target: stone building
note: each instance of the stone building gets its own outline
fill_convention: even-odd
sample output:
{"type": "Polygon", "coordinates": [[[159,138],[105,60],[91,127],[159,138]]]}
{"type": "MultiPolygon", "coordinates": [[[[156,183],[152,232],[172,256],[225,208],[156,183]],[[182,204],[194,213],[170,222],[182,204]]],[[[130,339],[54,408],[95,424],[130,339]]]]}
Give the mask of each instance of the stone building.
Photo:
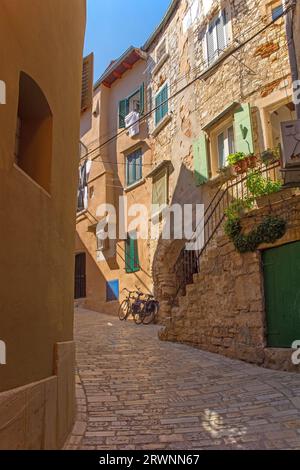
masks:
{"type": "MultiPolygon", "coordinates": [[[[293,331],[293,324],[298,322],[294,307],[297,288],[289,296],[289,321],[272,310],[271,301],[266,299],[264,284],[271,284],[272,274],[264,268],[263,259],[271,255],[272,245],[263,245],[253,254],[240,255],[223,235],[225,211],[233,200],[239,199],[246,186],[242,176],[235,176],[228,165],[228,155],[240,152],[247,155],[255,154],[258,160],[265,150],[282,148],[281,123],[296,120],[295,108],[292,98],[291,74],[285,26],[285,4],[279,0],[174,0],[160,24],[142,48],[145,89],[144,102],[149,114],[144,118],[147,125],[150,169],[145,171],[147,192],[142,195],[147,207],[153,202],[167,205],[197,203],[204,204],[205,210],[203,236],[205,249],[195,252],[186,252],[184,239],[164,240],[160,232],[158,239],[147,238],[147,273],[160,303],[159,322],[166,325],[161,338],[184,342],[234,357],[266,365],[289,368],[292,340],[299,330],[293,331]],[[269,323],[275,324],[286,333],[270,340],[269,323]],[[253,290],[247,293],[247,286],[253,283],[253,290]]],[[[287,233],[278,243],[273,255],[275,260],[282,257],[285,249],[292,249],[296,260],[299,254],[298,233],[294,229],[293,216],[287,215],[287,233]]],[[[274,200],[269,199],[266,210],[253,208],[246,227],[262,214],[281,213],[274,200]]],[[[113,72],[116,81],[133,80],[134,68],[121,75],[117,69],[119,61],[112,64],[106,73],[113,72]]],[[[259,165],[260,170],[272,181],[281,178],[279,162],[270,167],[259,165]]],[[[284,296],[286,286],[278,274],[272,287],[284,296]]],[[[295,204],[298,196],[293,195],[290,202],[285,192],[283,208],[295,204]]],[[[295,268],[290,278],[295,285],[296,272],[295,268]]],[[[107,162],[117,158],[114,150],[107,162]]],[[[127,279],[123,276],[122,285],[127,286],[127,279]]],[[[116,85],[111,85],[111,95],[116,85]]],[[[107,272],[102,283],[106,282],[107,272]]]]}
{"type": "MultiPolygon", "coordinates": [[[[128,116],[136,120],[143,117],[147,110],[145,99],[145,84],[146,54],[139,48],[130,47],[118,60],[113,61],[94,86],[93,107],[82,114],[81,127],[81,141],[85,148],[86,155],[81,160],[82,165],[89,159],[91,167],[88,182],[88,204],[79,210],[77,216],[76,255],[76,289],[75,296],[83,306],[101,312],[117,314],[124,287],[131,290],[140,289],[144,292],[152,292],[152,279],[150,273],[149,243],[146,235],[145,239],[135,240],[132,231],[119,236],[119,229],[124,220],[119,215],[120,203],[118,198],[126,196],[129,208],[134,203],[149,205],[150,182],[146,177],[151,168],[151,150],[149,141],[147,120],[138,123],[131,128],[125,128],[125,121],[128,116]],[[116,208],[116,239],[100,240],[97,234],[100,220],[105,231],[107,216],[100,208],[105,203],[112,205],[116,208]],[[82,276],[87,282],[80,283],[82,276]],[[119,137],[110,139],[114,134],[119,137]]],[[[128,216],[128,224],[132,220],[134,216],[128,216]]]]}
{"type": "MultiPolygon", "coordinates": [[[[169,116],[157,134],[154,121],[150,122],[150,134],[155,135],[153,143],[153,163],[158,164],[161,160],[170,159],[174,170],[169,177],[169,200],[184,203],[199,200],[205,204],[204,230],[205,250],[195,253],[197,264],[190,254],[181,251],[182,245],[178,240],[161,242],[153,248],[153,274],[156,293],[161,302],[160,321],[167,323],[161,338],[194,344],[202,348],[268,366],[291,368],[291,346],[300,334],[296,283],[297,263],[293,268],[289,279],[283,279],[276,270],[269,272],[264,263],[264,259],[272,258],[275,266],[288,250],[298,260],[300,246],[296,223],[287,208],[297,203],[297,195],[289,201],[282,202],[288,226],[287,233],[278,244],[278,248],[272,251],[271,245],[261,245],[255,254],[238,254],[223,232],[224,211],[228,204],[228,180],[238,196],[243,186],[226,169],[228,155],[235,152],[253,153],[258,156],[265,150],[282,144],[280,127],[282,122],[293,121],[296,117],[292,94],[292,88],[285,25],[284,4],[278,1],[222,1],[201,2],[195,1],[172,2],[175,10],[155,36],[145,46],[153,66],[148,88],[155,94],[167,84],[169,96],[174,97],[169,103],[169,116]],[[275,308],[267,290],[270,285],[282,298],[289,297],[281,314],[275,308]],[[165,47],[165,55],[158,67],[155,57],[161,47],[165,47]],[[190,261],[192,265],[187,277],[176,280],[190,261]],[[177,296],[186,289],[186,297],[177,296]],[[288,289],[291,282],[294,289],[288,289]]],[[[265,210],[253,211],[245,223],[249,230],[258,215],[275,214],[280,208],[270,196],[265,210]]],[[[274,167],[273,179],[280,178],[279,170],[274,167]]]]}
{"type": "Polygon", "coordinates": [[[1,339],[0,378],[0,449],[54,449],[61,448],[74,423],[75,403],[73,321],[73,264],[78,152],[82,58],[86,11],[84,0],[63,0],[23,1],[1,0],[0,45],[1,80],[6,86],[6,104],[0,104],[0,215],[5,228],[1,230],[0,266],[1,274],[0,299],[0,335],[1,339]]]}

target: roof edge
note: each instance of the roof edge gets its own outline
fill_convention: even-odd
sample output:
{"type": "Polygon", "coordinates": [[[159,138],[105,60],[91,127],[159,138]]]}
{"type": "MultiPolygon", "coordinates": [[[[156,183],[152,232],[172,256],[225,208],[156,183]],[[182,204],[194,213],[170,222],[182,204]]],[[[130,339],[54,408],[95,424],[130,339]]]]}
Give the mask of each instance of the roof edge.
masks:
{"type": "Polygon", "coordinates": [[[168,22],[172,16],[181,0],[172,0],[162,20],[150,37],[148,39],[142,48],[142,50],[147,51],[151,45],[153,43],[164,27],[168,22]]]}
{"type": "Polygon", "coordinates": [[[94,85],[94,89],[95,91],[113,70],[115,68],[123,62],[124,60],[131,52],[136,51],[142,59],[145,59],[145,53],[142,48],[134,47],[135,46],[130,46],[122,55],[109,66],[107,68],[97,81],[96,81],[94,85]]]}

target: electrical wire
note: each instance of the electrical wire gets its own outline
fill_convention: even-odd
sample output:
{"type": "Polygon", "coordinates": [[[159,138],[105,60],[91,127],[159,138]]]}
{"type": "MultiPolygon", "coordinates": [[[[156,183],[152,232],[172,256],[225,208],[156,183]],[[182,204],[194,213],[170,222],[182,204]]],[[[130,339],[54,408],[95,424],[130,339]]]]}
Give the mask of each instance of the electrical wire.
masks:
{"type": "MultiPolygon", "coordinates": [[[[265,26],[252,35],[252,36],[236,46],[234,50],[230,51],[225,55],[218,60],[217,60],[216,64],[212,64],[211,71],[217,68],[226,60],[258,36],[264,32],[281,18],[287,14],[291,7],[287,7],[279,17],[265,25],[265,26]]],[[[154,107],[150,111],[145,114],[138,120],[133,124],[141,123],[163,105],[168,103],[179,95],[192,85],[197,81],[202,78],[202,75],[205,75],[206,69],[198,75],[184,86],[178,90],[172,95],[159,105],[154,107]]],[[[115,134],[96,148],[86,154],[81,160],[86,159],[93,153],[100,150],[111,143],[116,139],[128,131],[131,126],[129,128],[123,129],[115,134]]],[[[95,161],[101,154],[99,153],[90,160],[95,161]]],[[[116,162],[115,165],[124,164],[121,162],[116,162]]],[[[202,62],[199,67],[207,62],[203,61],[202,62]]],[[[106,162],[104,163],[114,164],[114,162],[106,162]]],[[[238,42],[236,37],[234,42],[238,42]]],[[[246,35],[243,32],[242,35],[246,35]]],[[[250,29],[253,30],[253,27],[250,29]]]]}

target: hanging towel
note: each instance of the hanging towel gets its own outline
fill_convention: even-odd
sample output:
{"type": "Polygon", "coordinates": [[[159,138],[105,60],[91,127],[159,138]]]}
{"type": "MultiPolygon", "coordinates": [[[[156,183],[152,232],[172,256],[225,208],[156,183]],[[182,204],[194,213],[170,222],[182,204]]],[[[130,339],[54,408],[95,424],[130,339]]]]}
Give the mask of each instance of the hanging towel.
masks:
{"type": "Polygon", "coordinates": [[[128,128],[129,136],[132,137],[138,134],[139,134],[139,123],[140,115],[138,112],[134,111],[131,111],[125,118],[125,127],[128,128]]]}
{"type": "Polygon", "coordinates": [[[92,164],[92,161],[88,159],[80,166],[79,171],[79,177],[78,198],[78,211],[80,211],[84,210],[88,208],[88,180],[92,164]]]}

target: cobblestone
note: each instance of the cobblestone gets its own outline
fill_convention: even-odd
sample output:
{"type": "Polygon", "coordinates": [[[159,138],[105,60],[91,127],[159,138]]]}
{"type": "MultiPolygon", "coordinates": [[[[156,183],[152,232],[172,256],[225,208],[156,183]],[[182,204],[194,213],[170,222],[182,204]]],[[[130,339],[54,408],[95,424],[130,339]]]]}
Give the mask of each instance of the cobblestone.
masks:
{"type": "Polygon", "coordinates": [[[300,374],[272,371],[179,344],[162,342],[158,339],[159,326],[138,326],[130,322],[125,323],[105,315],[81,309],[75,312],[78,374],[77,379],[77,397],[80,404],[77,422],[66,446],[67,449],[127,450],[170,449],[194,450],[210,449],[300,449],[300,374]]]}

